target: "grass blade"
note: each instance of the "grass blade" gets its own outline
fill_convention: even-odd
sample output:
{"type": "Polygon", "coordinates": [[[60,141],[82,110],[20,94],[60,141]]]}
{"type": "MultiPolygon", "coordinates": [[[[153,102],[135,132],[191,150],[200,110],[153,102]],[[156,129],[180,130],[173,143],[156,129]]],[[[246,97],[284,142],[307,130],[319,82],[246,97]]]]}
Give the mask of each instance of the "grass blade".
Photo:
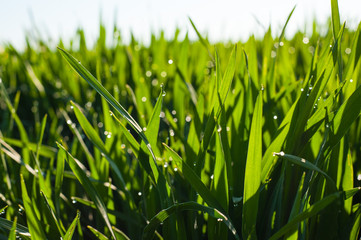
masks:
{"type": "Polygon", "coordinates": [[[46,237],[41,223],[36,214],[34,209],[32,205],[33,205],[32,201],[28,194],[23,176],[24,175],[20,175],[21,181],[21,187],[23,200],[24,206],[26,213],[27,218],[27,222],[31,236],[34,239],[46,239],[46,237]]]}
{"type": "Polygon", "coordinates": [[[228,217],[221,212],[215,208],[205,206],[199,204],[195,202],[188,202],[184,203],[175,204],[168,208],[161,211],[151,219],[149,223],[146,227],[143,232],[143,239],[152,239],[155,231],[157,227],[171,215],[179,211],[191,210],[192,211],[202,211],[207,213],[214,218],[218,219],[218,221],[225,223],[236,239],[240,239],[233,225],[228,217]]]}
{"type": "Polygon", "coordinates": [[[258,209],[259,193],[259,189],[261,182],[261,172],[262,150],[262,144],[260,144],[262,141],[262,111],[263,105],[262,90],[258,96],[256,102],[252,120],[248,151],[247,155],[247,159],[245,173],[244,183],[243,206],[242,219],[243,239],[256,239],[256,226],[258,209]]]}
{"type": "Polygon", "coordinates": [[[78,211],[76,216],[66,232],[63,239],[66,240],[71,240],[77,225],[80,218],[80,212],[78,211]]]}
{"type": "Polygon", "coordinates": [[[275,240],[279,239],[285,234],[290,231],[298,224],[304,220],[313,216],[317,214],[334,201],[338,198],[339,198],[341,193],[340,192],[336,192],[326,197],[312,205],[312,206],[301,213],[297,215],[272,236],[269,240],[275,240]]]}
{"type": "MultiPolygon", "coordinates": [[[[16,225],[16,234],[21,235],[22,237],[30,239],[31,234],[28,228],[18,223],[16,225]]],[[[10,221],[6,219],[2,218],[0,218],[0,226],[3,228],[11,231],[13,227],[14,223],[13,221],[10,221]]]]}
{"type": "Polygon", "coordinates": [[[67,155],[66,159],[70,167],[81,184],[82,185],[89,196],[95,204],[101,216],[105,222],[113,238],[116,239],[109,220],[107,213],[106,206],[103,201],[101,197],[95,188],[82,169],[78,164],[76,159],[67,151],[65,149],[61,144],[57,143],[58,146],[60,151],[64,151],[67,155]]]}

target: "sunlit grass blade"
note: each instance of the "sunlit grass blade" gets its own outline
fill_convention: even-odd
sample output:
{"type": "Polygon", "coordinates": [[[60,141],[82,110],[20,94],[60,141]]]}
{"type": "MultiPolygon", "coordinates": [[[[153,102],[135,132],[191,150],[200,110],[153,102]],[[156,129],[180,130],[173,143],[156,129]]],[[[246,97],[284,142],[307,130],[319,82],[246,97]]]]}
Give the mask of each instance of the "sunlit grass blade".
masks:
{"type": "Polygon", "coordinates": [[[36,159],[39,159],[39,154],[42,143],[43,138],[46,124],[47,119],[47,115],[45,115],[42,121],[41,126],[40,134],[37,147],[36,148],[35,155],[36,153],[36,159]]]}
{"type": "MultiPolygon", "coordinates": [[[[28,228],[18,223],[16,223],[16,234],[17,234],[26,239],[30,239],[31,234],[28,228]]],[[[6,219],[2,218],[0,218],[0,225],[1,227],[10,231],[12,230],[14,223],[13,221],[10,221],[6,219]]]]}
{"type": "Polygon", "coordinates": [[[108,240],[108,238],[98,230],[88,225],[87,228],[98,238],[96,239],[103,240],[108,240]]]}
{"type": "Polygon", "coordinates": [[[43,227],[41,223],[36,214],[35,210],[34,210],[32,201],[28,194],[23,176],[24,175],[20,175],[21,181],[21,186],[23,201],[26,214],[27,218],[27,222],[29,230],[30,233],[32,238],[37,239],[46,239],[46,238],[43,227]]]}
{"type": "Polygon", "coordinates": [[[76,216],[66,232],[63,238],[65,240],[71,240],[75,231],[75,230],[80,218],[80,212],[78,211],[76,216]]]}
{"type": "Polygon", "coordinates": [[[329,140],[327,143],[327,148],[326,153],[329,153],[333,147],[337,144],[346,133],[350,127],[353,122],[357,119],[361,110],[361,87],[358,87],[352,95],[341,105],[336,114],[330,125],[331,130],[329,140]]]}
{"type": "Polygon", "coordinates": [[[336,39],[338,35],[341,28],[340,15],[339,16],[338,0],[331,0],[331,17],[332,27],[334,39],[336,39]]]}
{"type": "Polygon", "coordinates": [[[163,144],[168,152],[172,157],[177,167],[177,170],[183,174],[185,178],[203,199],[208,205],[217,209],[221,211],[222,212],[226,212],[210,191],[204,184],[201,180],[189,165],[185,163],[183,159],[173,150],[170,147],[163,143],[163,144]]]}
{"type": "Polygon", "coordinates": [[[104,220],[114,239],[115,239],[115,236],[110,223],[107,213],[106,207],[101,197],[95,188],[82,169],[78,164],[77,161],[61,144],[57,143],[58,146],[60,151],[64,151],[67,155],[66,159],[70,167],[79,181],[82,185],[89,196],[93,201],[97,207],[97,209],[104,220]]]}
{"type": "Polygon", "coordinates": [[[127,111],[123,107],[103,86],[86,68],[82,66],[80,62],[78,61],[66,51],[60,48],[58,48],[62,55],[73,69],[85,80],[103,97],[116,109],[118,113],[122,115],[127,121],[131,126],[139,135],[146,144],[150,151],[152,155],[153,153],[151,147],[149,146],[149,142],[144,133],[142,129],[139,125],[127,111]]]}
{"type": "Polygon", "coordinates": [[[16,235],[17,221],[17,217],[15,217],[13,223],[13,224],[8,237],[8,240],[16,240],[16,235]]]}
{"type": "Polygon", "coordinates": [[[48,200],[46,196],[42,190],[41,192],[40,192],[43,199],[45,203],[54,222],[57,228],[59,233],[61,236],[62,237],[64,236],[65,230],[63,227],[62,223],[60,221],[57,217],[54,211],[50,205],[48,200]]]}
{"type": "Polygon", "coordinates": [[[57,161],[55,179],[54,197],[55,201],[54,203],[55,205],[55,209],[57,214],[60,215],[60,196],[63,183],[64,173],[65,161],[66,155],[65,151],[58,151],[57,157],[57,161]]]}
{"type": "Polygon", "coordinates": [[[122,174],[119,169],[115,162],[110,158],[108,151],[105,146],[99,135],[91,125],[81,111],[79,106],[73,102],[71,102],[75,114],[84,132],[87,136],[93,143],[101,152],[103,154],[110,164],[116,175],[120,181],[123,189],[126,189],[125,182],[123,178],[122,174]]]}
{"type": "Polygon", "coordinates": [[[155,231],[158,226],[170,216],[178,212],[187,210],[196,211],[202,211],[209,214],[209,216],[215,218],[219,221],[225,223],[236,239],[240,239],[234,227],[229,218],[217,209],[212,207],[208,207],[203,205],[201,205],[195,202],[188,202],[184,203],[175,204],[168,208],[161,211],[151,219],[149,223],[146,227],[143,232],[143,239],[152,239],[155,231]]]}
{"type": "Polygon", "coordinates": [[[315,165],[312,163],[303,158],[288,154],[283,153],[285,152],[282,152],[278,153],[273,153],[276,155],[292,163],[308,169],[316,172],[319,173],[325,177],[329,182],[334,189],[334,190],[338,190],[337,189],[336,185],[333,179],[327,174],[315,165]]]}
{"type": "Polygon", "coordinates": [[[117,238],[117,240],[130,240],[130,238],[122,231],[113,226],[113,230],[117,238]]]}
{"type": "Polygon", "coordinates": [[[279,239],[285,234],[289,231],[291,230],[298,224],[302,221],[313,216],[317,214],[338,198],[339,198],[341,193],[340,192],[336,192],[328,196],[317,202],[310,207],[305,210],[297,215],[291,220],[286,224],[270,238],[270,240],[274,240],[279,239]]]}
{"type": "Polygon", "coordinates": [[[202,36],[198,30],[193,22],[190,17],[188,18],[199,39],[202,44],[206,49],[208,52],[209,57],[211,58],[214,63],[214,59],[213,56],[210,51],[210,48],[209,43],[207,43],[205,39],[202,36]]]}
{"type": "Polygon", "coordinates": [[[256,230],[257,216],[258,210],[259,194],[259,190],[261,182],[261,172],[262,150],[262,144],[260,144],[262,141],[262,121],[263,117],[262,112],[263,105],[262,90],[258,96],[256,101],[255,108],[253,114],[250,132],[250,138],[249,140],[244,183],[243,205],[242,218],[242,234],[244,239],[257,239],[256,230]]]}

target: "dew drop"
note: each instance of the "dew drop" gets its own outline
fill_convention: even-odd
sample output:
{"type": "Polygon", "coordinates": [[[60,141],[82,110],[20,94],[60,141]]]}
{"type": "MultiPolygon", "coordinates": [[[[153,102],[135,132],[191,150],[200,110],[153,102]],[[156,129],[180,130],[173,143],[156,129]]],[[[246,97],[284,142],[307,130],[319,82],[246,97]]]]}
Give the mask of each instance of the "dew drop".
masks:
{"type": "Polygon", "coordinates": [[[165,114],[162,110],[162,113],[161,111],[159,117],[162,118],[166,117],[165,116],[165,114]]]}
{"type": "Polygon", "coordinates": [[[313,87],[311,86],[313,85],[309,86],[309,90],[312,90],[313,87]]]}
{"type": "Polygon", "coordinates": [[[169,132],[171,137],[172,135],[172,138],[175,134],[174,130],[170,129],[169,132]]]}
{"type": "Polygon", "coordinates": [[[226,129],[227,133],[228,132],[230,131],[230,127],[227,126],[226,129]]]}
{"type": "Polygon", "coordinates": [[[262,83],[261,87],[261,91],[265,90],[264,89],[264,85],[262,83]]]}
{"type": "Polygon", "coordinates": [[[155,77],[155,79],[153,79],[151,83],[152,83],[153,86],[157,86],[158,85],[158,81],[155,77]]]}
{"type": "Polygon", "coordinates": [[[169,65],[173,64],[173,60],[171,59],[169,59],[168,62],[168,64],[171,64],[169,65]]]}
{"type": "Polygon", "coordinates": [[[222,131],[222,127],[218,126],[220,127],[217,129],[218,134],[219,133],[222,131]]]}
{"type": "Polygon", "coordinates": [[[111,138],[111,134],[110,132],[107,136],[107,138],[111,138]]]}
{"type": "Polygon", "coordinates": [[[125,144],[121,144],[121,149],[125,149],[126,147],[126,145],[125,144]]]}
{"type": "Polygon", "coordinates": [[[361,181],[361,174],[360,172],[357,176],[357,180],[360,181],[361,181]]]}
{"type": "Polygon", "coordinates": [[[168,167],[168,163],[166,161],[163,166],[165,167],[163,168],[167,168],[168,167]]]}
{"type": "Polygon", "coordinates": [[[104,131],[104,135],[108,135],[110,133],[108,131],[104,131]]]}
{"type": "Polygon", "coordinates": [[[67,124],[69,125],[73,123],[72,122],[69,118],[69,120],[67,120],[67,124]]]}
{"type": "Polygon", "coordinates": [[[351,49],[350,48],[346,48],[345,51],[345,52],[348,56],[351,52],[351,49]]]}
{"type": "Polygon", "coordinates": [[[177,118],[173,118],[173,120],[175,123],[179,120],[177,118]]]}
{"type": "Polygon", "coordinates": [[[186,116],[186,120],[185,118],[186,122],[190,122],[191,120],[191,116],[187,115],[189,116],[186,116]]]}
{"type": "Polygon", "coordinates": [[[302,158],[301,161],[301,162],[306,163],[306,160],[302,158]]]}
{"type": "Polygon", "coordinates": [[[217,220],[218,222],[222,222],[224,220],[222,218],[218,218],[217,220]]]}
{"type": "Polygon", "coordinates": [[[176,110],[172,110],[171,114],[172,112],[172,115],[176,115],[176,110]]]}
{"type": "Polygon", "coordinates": [[[274,119],[276,120],[278,118],[277,115],[274,115],[273,118],[274,119]]]}
{"type": "Polygon", "coordinates": [[[148,77],[151,77],[152,73],[152,72],[148,70],[146,73],[147,78],[148,77]]]}
{"type": "Polygon", "coordinates": [[[272,49],[271,54],[271,58],[275,58],[277,54],[275,50],[274,52],[272,49]]]}
{"type": "Polygon", "coordinates": [[[142,192],[138,192],[138,196],[142,196],[142,192]]]}
{"type": "Polygon", "coordinates": [[[212,181],[214,177],[213,173],[210,177],[211,180],[212,178],[212,181]]]}
{"type": "Polygon", "coordinates": [[[309,42],[309,38],[308,37],[304,37],[303,39],[303,43],[306,44],[310,43],[309,42]]]}
{"type": "Polygon", "coordinates": [[[174,168],[174,171],[177,172],[179,170],[176,168],[174,168]]]}
{"type": "Polygon", "coordinates": [[[103,126],[103,123],[101,122],[100,122],[96,125],[100,128],[104,127],[103,126]]]}
{"type": "Polygon", "coordinates": [[[305,89],[301,88],[301,92],[305,91],[303,90],[305,89]]]}
{"type": "Polygon", "coordinates": [[[143,127],[143,128],[144,133],[147,129],[146,127],[143,127]]]}
{"type": "Polygon", "coordinates": [[[161,73],[161,77],[165,78],[167,76],[167,72],[163,71],[161,73]]]}
{"type": "Polygon", "coordinates": [[[71,104],[70,108],[73,109],[74,108],[71,104]]]}
{"type": "Polygon", "coordinates": [[[146,102],[147,100],[147,99],[144,95],[141,100],[142,102],[146,102]]]}
{"type": "Polygon", "coordinates": [[[353,81],[353,79],[350,79],[351,84],[353,81]]]}
{"type": "Polygon", "coordinates": [[[76,204],[77,202],[74,198],[72,201],[73,204],[76,204]]]}
{"type": "Polygon", "coordinates": [[[284,156],[286,154],[282,151],[278,154],[280,154],[280,156],[284,156]]]}
{"type": "Polygon", "coordinates": [[[283,44],[282,40],[279,44],[281,47],[284,46],[284,42],[283,44]]]}
{"type": "Polygon", "coordinates": [[[329,124],[326,124],[325,127],[328,128],[329,128],[329,124]]]}

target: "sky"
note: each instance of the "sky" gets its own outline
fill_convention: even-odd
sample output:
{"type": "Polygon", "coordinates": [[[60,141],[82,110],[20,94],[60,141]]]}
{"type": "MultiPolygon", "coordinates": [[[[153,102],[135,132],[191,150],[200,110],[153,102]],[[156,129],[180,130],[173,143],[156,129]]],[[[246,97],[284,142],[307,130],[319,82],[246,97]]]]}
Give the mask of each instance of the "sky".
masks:
{"type": "MultiPolygon", "coordinates": [[[[165,0],[53,0],[0,0],[0,46],[9,42],[19,49],[25,45],[25,35],[32,36],[40,35],[44,39],[52,39],[55,44],[61,36],[65,43],[75,36],[76,30],[80,27],[84,29],[88,41],[94,42],[98,35],[99,29],[99,22],[102,21],[110,34],[115,22],[121,32],[122,39],[126,42],[130,40],[131,32],[140,41],[146,44],[149,40],[152,33],[158,34],[163,29],[168,39],[173,36],[176,28],[180,29],[183,37],[188,31],[190,38],[197,38],[187,17],[192,19],[201,33],[207,35],[211,41],[245,40],[251,35],[262,36],[270,24],[274,34],[279,34],[292,8],[296,5],[296,8],[287,28],[286,35],[292,35],[297,29],[306,33],[312,31],[312,22],[315,18],[321,25],[326,23],[331,11],[330,0],[216,0],[185,0],[181,1],[165,0]]],[[[342,22],[346,20],[348,27],[355,28],[361,20],[361,0],[339,0],[339,7],[342,22]]]]}

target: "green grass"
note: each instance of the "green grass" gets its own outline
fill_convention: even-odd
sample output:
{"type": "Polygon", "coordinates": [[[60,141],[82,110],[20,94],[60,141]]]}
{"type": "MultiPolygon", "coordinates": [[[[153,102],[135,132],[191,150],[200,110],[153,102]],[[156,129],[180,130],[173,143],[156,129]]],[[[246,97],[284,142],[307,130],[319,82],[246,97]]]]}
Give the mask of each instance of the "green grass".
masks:
{"type": "Polygon", "coordinates": [[[0,180],[0,239],[46,239],[228,239],[360,239],[361,203],[360,187],[361,165],[361,122],[358,117],[361,110],[361,43],[360,28],[352,30],[341,24],[337,1],[331,1],[332,10],[329,30],[325,35],[320,34],[316,22],[311,36],[298,31],[290,40],[284,37],[287,23],[292,20],[292,10],[278,38],[269,29],[261,40],[251,36],[246,42],[228,43],[210,43],[196,28],[196,24],[189,20],[200,40],[179,39],[178,31],[172,39],[153,35],[149,46],[145,46],[133,39],[129,44],[123,44],[115,26],[113,43],[106,46],[105,29],[101,24],[98,42],[92,47],[86,45],[84,32],[80,29],[67,49],[60,40],[57,49],[51,49],[42,39],[28,39],[26,50],[18,51],[8,44],[0,55],[0,180]]]}

